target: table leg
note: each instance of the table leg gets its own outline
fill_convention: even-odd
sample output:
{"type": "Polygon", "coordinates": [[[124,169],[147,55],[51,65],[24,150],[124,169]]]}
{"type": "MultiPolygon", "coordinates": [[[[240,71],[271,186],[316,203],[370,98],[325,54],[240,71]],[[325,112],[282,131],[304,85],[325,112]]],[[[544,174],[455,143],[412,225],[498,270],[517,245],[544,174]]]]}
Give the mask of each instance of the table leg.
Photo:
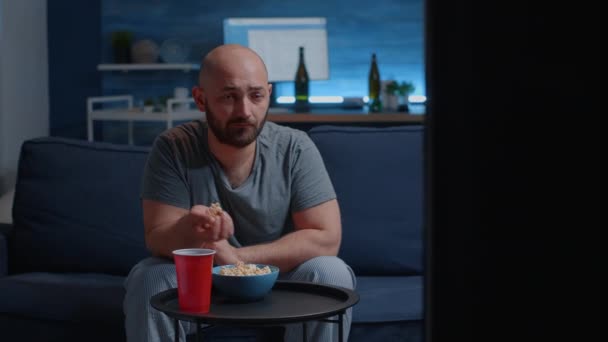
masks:
{"type": "Polygon", "coordinates": [[[174,319],[174,328],[175,332],[174,335],[174,340],[175,342],[179,342],[179,321],[178,319],[174,319]]]}
{"type": "Polygon", "coordinates": [[[344,338],[343,325],[343,314],[340,314],[338,315],[339,319],[339,341],[344,342],[344,338]]]}
{"type": "Polygon", "coordinates": [[[307,342],[307,333],[306,322],[304,322],[303,325],[303,341],[306,342],[307,342]]]}
{"type": "Polygon", "coordinates": [[[201,342],[202,340],[201,323],[197,321],[196,322],[196,340],[197,342],[201,342]]]}

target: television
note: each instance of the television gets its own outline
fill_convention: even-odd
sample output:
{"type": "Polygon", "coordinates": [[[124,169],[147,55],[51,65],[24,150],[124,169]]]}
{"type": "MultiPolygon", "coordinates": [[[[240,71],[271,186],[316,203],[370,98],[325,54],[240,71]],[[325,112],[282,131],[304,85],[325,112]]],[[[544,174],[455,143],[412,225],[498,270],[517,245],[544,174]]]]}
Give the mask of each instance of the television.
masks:
{"type": "Polygon", "coordinates": [[[280,82],[287,81],[291,82],[294,80],[299,60],[299,47],[304,46],[304,59],[310,80],[329,80],[329,62],[326,23],[326,19],[322,17],[288,17],[260,18],[226,18],[223,23],[224,43],[229,44],[239,44],[250,48],[260,55],[264,61],[268,70],[269,82],[280,82]]]}

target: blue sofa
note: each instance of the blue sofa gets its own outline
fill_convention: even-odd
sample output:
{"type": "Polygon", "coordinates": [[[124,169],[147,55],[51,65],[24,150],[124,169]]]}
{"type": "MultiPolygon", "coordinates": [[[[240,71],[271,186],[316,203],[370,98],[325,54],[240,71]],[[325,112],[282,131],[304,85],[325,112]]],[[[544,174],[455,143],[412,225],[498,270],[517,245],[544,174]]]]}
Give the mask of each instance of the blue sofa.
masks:
{"type": "MultiPolygon", "coordinates": [[[[0,226],[0,336],[3,341],[125,341],[122,306],[124,277],[135,263],[149,254],[144,246],[142,215],[139,197],[140,181],[149,148],[49,137],[26,140],[21,149],[13,208],[13,224],[0,226]]],[[[360,302],[354,307],[350,341],[423,341],[423,280],[422,183],[423,127],[415,125],[380,128],[319,126],[307,131],[321,152],[337,192],[342,211],[343,237],[340,255],[357,273],[360,302]]],[[[247,329],[211,329],[208,340],[231,340],[243,335],[238,341],[256,340],[247,329]]]]}

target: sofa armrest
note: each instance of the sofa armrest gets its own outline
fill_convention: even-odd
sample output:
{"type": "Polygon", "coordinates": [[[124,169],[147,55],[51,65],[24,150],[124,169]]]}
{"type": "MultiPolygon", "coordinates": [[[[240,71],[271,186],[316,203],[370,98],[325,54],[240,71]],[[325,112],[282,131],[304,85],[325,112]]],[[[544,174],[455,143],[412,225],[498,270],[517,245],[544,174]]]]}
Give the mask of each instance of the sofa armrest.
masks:
{"type": "Polygon", "coordinates": [[[9,257],[8,248],[8,239],[13,227],[12,224],[4,223],[0,223],[0,277],[5,277],[8,273],[8,255],[9,257]]]}

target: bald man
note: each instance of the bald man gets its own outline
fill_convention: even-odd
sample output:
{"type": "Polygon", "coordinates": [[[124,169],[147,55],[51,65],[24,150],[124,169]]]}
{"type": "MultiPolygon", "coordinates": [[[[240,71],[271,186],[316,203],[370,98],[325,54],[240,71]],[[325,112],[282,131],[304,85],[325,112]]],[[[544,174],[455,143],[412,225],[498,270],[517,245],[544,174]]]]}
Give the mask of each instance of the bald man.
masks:
{"type": "MultiPolygon", "coordinates": [[[[128,342],[174,341],[173,321],[150,306],[149,299],[155,294],[177,286],[171,251],[183,248],[210,248],[216,251],[214,260],[217,265],[233,264],[238,261],[277,265],[280,269],[280,279],[306,281],[355,288],[356,279],[352,269],[336,256],[341,242],[341,226],[339,206],[334,189],[317,148],[305,133],[266,121],[272,89],[264,62],[253,50],[237,45],[222,45],[209,52],[202,61],[198,86],[193,87],[192,94],[198,108],[205,113],[206,120],[193,121],[165,131],[155,140],[145,168],[141,195],[146,244],[153,256],[138,263],[131,271],[125,283],[126,293],[124,304],[128,342]],[[209,206],[218,201],[224,210],[221,216],[215,216],[209,206]]],[[[307,323],[308,341],[337,341],[338,332],[337,325],[332,323],[307,323]]],[[[285,341],[302,341],[301,324],[286,326],[285,341]]],[[[181,338],[197,328],[192,324],[181,322],[181,338]]],[[[350,308],[345,316],[345,336],[350,330],[351,314],[350,308]]]]}

